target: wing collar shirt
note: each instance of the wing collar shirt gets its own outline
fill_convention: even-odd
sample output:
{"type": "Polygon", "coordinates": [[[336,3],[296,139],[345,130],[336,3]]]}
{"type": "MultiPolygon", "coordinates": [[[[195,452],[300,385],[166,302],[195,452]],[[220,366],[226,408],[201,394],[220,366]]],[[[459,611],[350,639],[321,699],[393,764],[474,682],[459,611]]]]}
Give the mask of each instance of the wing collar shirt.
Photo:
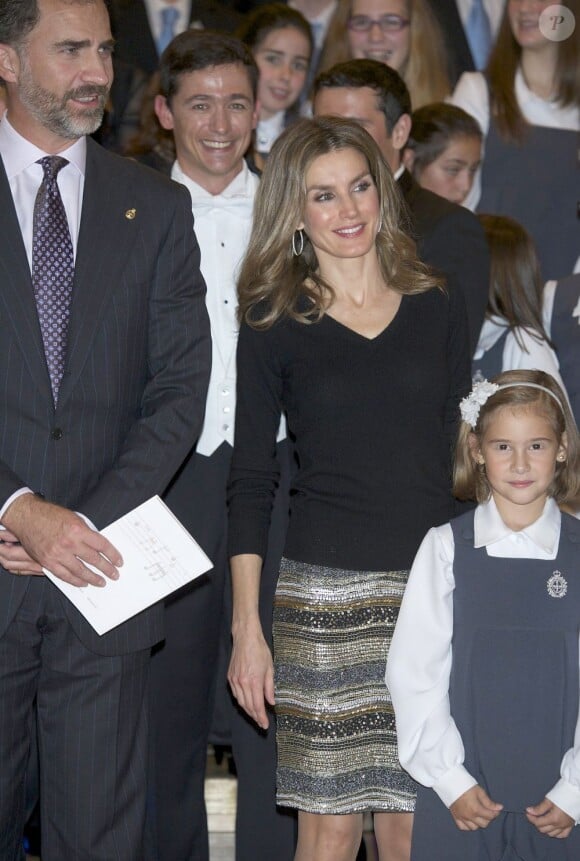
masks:
{"type": "MultiPolygon", "coordinates": [[[[0,122],[0,153],[12,195],[29,265],[32,271],[33,217],[35,200],[43,178],[43,169],[37,161],[48,154],[20,135],[12,126],[5,112],[0,122]]],[[[67,218],[75,259],[80,225],[86,165],[86,140],[83,136],[59,154],[70,162],[58,172],[57,181],[67,218]]],[[[32,492],[27,488],[21,488],[2,503],[0,499],[0,520],[13,501],[24,493],[32,492]]]]}
{"type": "Polygon", "coordinates": [[[242,170],[220,195],[212,195],[186,175],[176,160],[172,170],[172,178],[186,186],[191,194],[196,236],[201,250],[201,270],[207,286],[206,303],[211,325],[212,345],[212,367],[207,399],[204,424],[196,449],[198,453],[210,457],[224,441],[233,446],[235,409],[236,369],[236,348],[238,335],[236,282],[239,266],[247,248],[252,224],[254,198],[259,182],[258,177],[250,172],[245,162],[242,170]]]}
{"type": "MultiPolygon", "coordinates": [[[[389,653],[386,677],[396,714],[399,757],[404,768],[420,783],[433,789],[448,807],[477,783],[464,766],[464,746],[450,711],[448,692],[452,660],[453,610],[454,577],[453,573],[454,543],[451,526],[447,524],[430,530],[419,549],[412,568],[389,653]]],[[[476,509],[474,524],[474,547],[485,547],[489,556],[504,558],[527,558],[553,560],[557,556],[561,525],[560,511],[553,499],[548,499],[541,517],[524,530],[516,532],[506,527],[492,499],[476,509]]],[[[564,756],[561,766],[561,777],[547,796],[578,823],[580,819],[580,728],[577,723],[574,745],[564,756]]]]}

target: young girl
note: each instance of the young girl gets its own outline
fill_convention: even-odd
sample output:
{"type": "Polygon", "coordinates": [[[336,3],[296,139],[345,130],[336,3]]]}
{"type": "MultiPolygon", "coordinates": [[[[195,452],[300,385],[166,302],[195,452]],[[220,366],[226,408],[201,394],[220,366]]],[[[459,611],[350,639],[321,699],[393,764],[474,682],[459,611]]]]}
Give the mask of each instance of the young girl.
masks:
{"type": "Polygon", "coordinates": [[[462,204],[470,191],[481,160],[482,134],[476,120],[460,108],[441,102],[436,102],[413,111],[411,133],[407,142],[403,158],[406,167],[421,186],[457,204],[462,204]]]}
{"type": "Polygon", "coordinates": [[[258,7],[247,17],[236,34],[252,51],[260,72],[257,99],[260,107],[259,118],[255,136],[254,160],[256,166],[261,170],[273,144],[285,127],[298,118],[298,101],[306,82],[313,46],[313,38],[309,23],[300,12],[282,3],[274,3],[258,7]]]}
{"type": "Polygon", "coordinates": [[[580,816],[580,727],[578,723],[580,584],[580,522],[560,511],[558,504],[574,501],[580,490],[579,434],[562,391],[550,375],[536,371],[511,371],[477,384],[461,404],[462,419],[456,451],[454,490],[460,499],[477,498],[479,507],[427,533],[413,565],[389,654],[387,680],[395,710],[401,763],[420,784],[413,837],[412,861],[576,861],[580,856],[580,829],[572,828],[580,816]]]}
{"type": "Polygon", "coordinates": [[[490,289],[485,321],[479,338],[472,365],[474,382],[492,377],[504,370],[535,369],[550,373],[564,387],[559,371],[558,360],[544,328],[542,317],[542,285],[537,256],[531,237],[520,224],[508,217],[495,215],[480,215],[479,219],[484,229],[490,252],[490,289]]]}
{"type": "Polygon", "coordinates": [[[353,59],[373,59],[384,63],[397,71],[404,80],[409,90],[413,107],[417,108],[425,104],[444,99],[450,93],[450,84],[447,72],[447,53],[444,38],[429,0],[338,0],[325,43],[319,66],[320,71],[327,71],[336,64],[353,59]]]}

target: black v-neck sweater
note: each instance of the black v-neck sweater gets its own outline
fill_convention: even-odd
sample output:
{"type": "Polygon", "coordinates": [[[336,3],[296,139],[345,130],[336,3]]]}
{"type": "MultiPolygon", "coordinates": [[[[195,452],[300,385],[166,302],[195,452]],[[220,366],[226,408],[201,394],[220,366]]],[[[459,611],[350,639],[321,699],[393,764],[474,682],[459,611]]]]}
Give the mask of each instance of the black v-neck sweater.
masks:
{"type": "Polygon", "coordinates": [[[238,386],[235,442],[230,481],[229,554],[265,553],[271,505],[277,478],[275,442],[281,411],[286,413],[299,464],[291,490],[291,516],[285,551],[287,558],[338,568],[366,570],[399,570],[409,568],[421,540],[429,527],[449,521],[453,513],[451,486],[451,459],[458,421],[458,402],[470,388],[470,362],[466,314],[462,295],[455,291],[444,293],[434,288],[426,293],[403,297],[397,315],[379,336],[369,340],[326,315],[318,323],[304,324],[285,318],[264,332],[241,326],[238,348],[238,386]]]}

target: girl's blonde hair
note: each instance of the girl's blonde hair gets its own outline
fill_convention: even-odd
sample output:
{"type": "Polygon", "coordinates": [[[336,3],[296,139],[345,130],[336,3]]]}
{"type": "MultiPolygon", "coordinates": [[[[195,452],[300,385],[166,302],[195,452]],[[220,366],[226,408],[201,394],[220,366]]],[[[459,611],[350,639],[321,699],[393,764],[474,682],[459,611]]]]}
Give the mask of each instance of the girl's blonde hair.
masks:
{"type": "Polygon", "coordinates": [[[509,388],[501,389],[490,396],[486,403],[481,406],[475,428],[463,420],[460,425],[455,457],[453,490],[459,500],[474,500],[481,504],[490,498],[491,490],[484,468],[475,462],[470,443],[473,434],[481,442],[495,413],[502,407],[534,409],[544,416],[550,423],[559,442],[565,433],[567,438],[567,453],[565,462],[556,461],[554,478],[547,492],[559,503],[567,503],[573,506],[580,501],[580,440],[578,430],[564,393],[554,378],[545,372],[533,370],[515,370],[504,372],[493,378],[492,382],[501,386],[510,384],[509,388]],[[534,386],[540,386],[549,392],[543,391],[534,386]]]}
{"type": "MultiPolygon", "coordinates": [[[[405,0],[407,16],[410,20],[410,41],[408,59],[399,73],[405,82],[409,91],[413,110],[433,102],[442,101],[450,94],[451,88],[447,68],[447,51],[440,27],[426,0],[405,0]]],[[[338,0],[338,5],[331,21],[319,65],[319,72],[327,71],[336,64],[352,60],[348,42],[347,25],[351,12],[352,0],[338,0]]]]}
{"type": "Polygon", "coordinates": [[[417,257],[415,244],[401,228],[401,200],[392,175],[375,141],[357,122],[331,116],[301,120],[285,130],[275,143],[265,167],[255,200],[252,234],[238,279],[239,319],[256,328],[268,328],[285,315],[304,323],[313,322],[323,315],[333,294],[332,287],[324,281],[319,273],[315,251],[306,233],[302,232],[302,241],[296,235],[297,225],[302,221],[306,202],[306,174],[317,157],[352,148],[364,157],[378,193],[381,221],[375,242],[380,270],[386,285],[403,295],[421,293],[442,284],[417,257]],[[297,257],[293,252],[293,240],[295,246],[303,242],[303,249],[297,257]]]}

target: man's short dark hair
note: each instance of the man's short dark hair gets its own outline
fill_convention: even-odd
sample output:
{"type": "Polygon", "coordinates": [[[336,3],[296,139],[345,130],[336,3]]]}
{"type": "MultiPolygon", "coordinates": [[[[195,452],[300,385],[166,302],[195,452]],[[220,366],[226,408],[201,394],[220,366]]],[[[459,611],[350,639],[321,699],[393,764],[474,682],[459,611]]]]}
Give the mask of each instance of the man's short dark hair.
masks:
{"type": "Polygon", "coordinates": [[[237,65],[245,68],[254,98],[256,99],[259,71],[253,56],[247,47],[238,38],[205,30],[189,29],[179,35],[170,43],[161,56],[159,69],[160,79],[160,92],[170,105],[173,97],[177,92],[181,76],[192,72],[214,67],[237,65]]]}
{"type": "MultiPolygon", "coordinates": [[[[0,0],[0,44],[6,44],[16,47],[22,43],[37,24],[40,18],[40,9],[37,0],[0,0]]],[[[108,0],[103,0],[108,9],[108,0]]],[[[86,0],[86,2],[96,2],[96,0],[86,0]]]]}
{"type": "Polygon", "coordinates": [[[36,25],[40,17],[40,12],[37,0],[0,0],[0,44],[15,46],[23,41],[36,25]]]}
{"type": "Polygon", "coordinates": [[[322,89],[341,88],[360,88],[367,87],[374,91],[377,97],[377,106],[384,115],[388,134],[392,134],[394,127],[402,115],[411,113],[411,101],[408,89],[402,78],[395,70],[376,60],[362,59],[357,59],[337,64],[316,78],[313,88],[313,100],[322,89]]]}

